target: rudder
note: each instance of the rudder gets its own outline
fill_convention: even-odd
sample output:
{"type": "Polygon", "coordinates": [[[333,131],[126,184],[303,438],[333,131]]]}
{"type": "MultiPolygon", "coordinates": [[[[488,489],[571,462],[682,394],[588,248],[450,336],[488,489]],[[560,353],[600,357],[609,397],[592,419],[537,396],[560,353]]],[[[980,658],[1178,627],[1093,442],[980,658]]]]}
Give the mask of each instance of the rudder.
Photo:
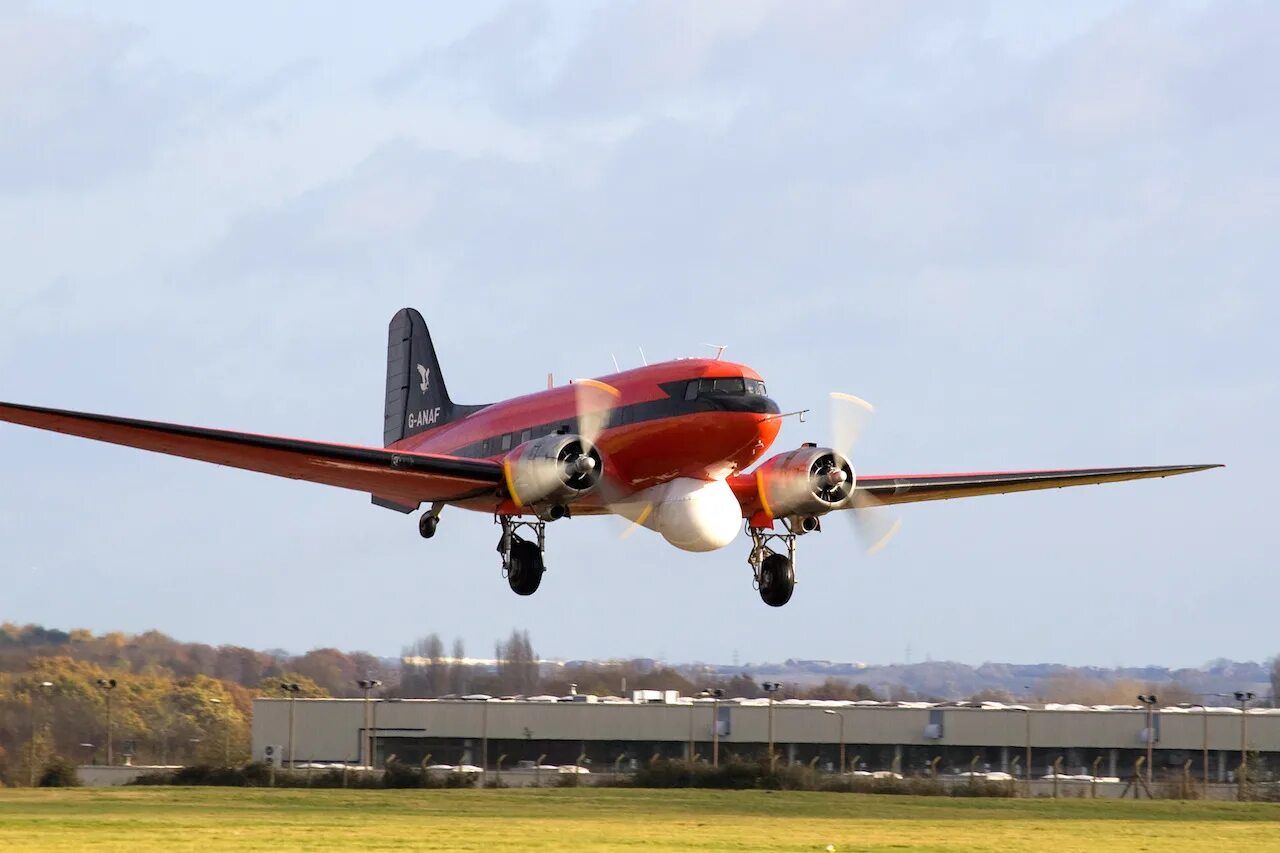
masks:
{"type": "Polygon", "coordinates": [[[395,314],[389,325],[388,340],[386,401],[384,424],[384,447],[448,422],[454,418],[455,407],[449,396],[426,323],[419,312],[411,308],[404,308],[395,314]]]}

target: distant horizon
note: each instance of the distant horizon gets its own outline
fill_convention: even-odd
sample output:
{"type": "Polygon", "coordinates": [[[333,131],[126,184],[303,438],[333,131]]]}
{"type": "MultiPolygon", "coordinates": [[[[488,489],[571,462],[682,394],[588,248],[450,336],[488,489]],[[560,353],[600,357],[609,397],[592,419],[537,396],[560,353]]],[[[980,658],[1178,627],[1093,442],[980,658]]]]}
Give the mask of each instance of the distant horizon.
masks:
{"type": "MultiPolygon", "coordinates": [[[[1208,671],[1217,663],[1269,666],[1280,654],[1257,659],[1211,658],[1198,665],[1180,665],[1157,663],[1129,664],[1103,664],[1048,660],[1024,661],[989,659],[977,663],[951,658],[930,658],[926,660],[874,662],[810,656],[791,655],[775,660],[747,661],[737,663],[708,660],[687,660],[643,654],[620,656],[585,657],[580,655],[546,655],[539,651],[537,637],[530,636],[540,663],[559,663],[579,661],[598,663],[650,660],[660,664],[683,667],[708,666],[723,669],[741,668],[746,669],[785,665],[787,661],[816,662],[878,668],[949,664],[978,668],[988,665],[1001,665],[1019,667],[1042,666],[1061,666],[1079,669],[1126,670],[1148,669],[1208,671]]],[[[191,639],[154,628],[131,630],[119,628],[97,630],[83,626],[65,628],[5,617],[0,622],[23,627],[31,626],[69,634],[79,630],[87,630],[97,637],[116,633],[134,637],[156,631],[179,643],[208,645],[215,648],[226,646],[240,647],[267,654],[279,653],[286,656],[297,657],[319,649],[332,648],[347,654],[362,653],[372,655],[383,661],[401,661],[404,652],[386,653],[360,647],[347,648],[332,644],[320,644],[307,649],[292,649],[282,646],[256,646],[234,641],[214,641],[191,639]]],[[[482,661],[493,660],[485,655],[469,654],[464,659],[482,661]]],[[[441,636],[448,649],[454,638],[441,636]]],[[[499,636],[490,641],[489,646],[505,637],[499,636]]],[[[404,642],[406,647],[419,637],[404,642]]],[[[451,656],[445,655],[441,660],[452,660],[451,656]]]]}

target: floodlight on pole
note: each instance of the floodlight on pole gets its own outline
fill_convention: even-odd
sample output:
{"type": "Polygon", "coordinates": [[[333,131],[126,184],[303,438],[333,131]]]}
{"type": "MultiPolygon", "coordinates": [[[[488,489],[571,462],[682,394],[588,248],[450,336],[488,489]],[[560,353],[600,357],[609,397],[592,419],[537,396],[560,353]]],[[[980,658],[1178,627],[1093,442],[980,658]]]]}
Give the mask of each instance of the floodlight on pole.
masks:
{"type": "Polygon", "coordinates": [[[1139,694],[1137,700],[1145,706],[1146,720],[1145,736],[1147,748],[1146,762],[1147,780],[1148,789],[1152,783],[1153,773],[1153,748],[1155,737],[1153,722],[1154,706],[1158,700],[1156,695],[1139,694]]]}
{"type": "Polygon", "coordinates": [[[112,708],[112,694],[119,684],[115,678],[108,679],[98,678],[95,683],[98,687],[106,692],[107,718],[107,763],[110,767],[113,763],[113,731],[112,708]]]}
{"type": "Polygon", "coordinates": [[[776,757],[774,749],[774,694],[781,689],[782,684],[778,682],[762,682],[761,687],[768,695],[768,755],[771,775],[776,769],[776,757]]]}
{"type": "Polygon", "coordinates": [[[372,727],[370,711],[370,700],[371,692],[383,683],[377,679],[359,679],[357,684],[364,694],[364,716],[365,736],[363,743],[361,762],[362,766],[372,767],[376,744],[375,740],[376,735],[372,727]]]}
{"type": "Polygon", "coordinates": [[[1200,716],[1202,720],[1202,797],[1207,798],[1209,779],[1208,719],[1208,707],[1202,703],[1179,703],[1179,707],[1188,709],[1199,708],[1201,712],[1200,716]]]}
{"type": "Polygon", "coordinates": [[[845,750],[846,752],[844,727],[845,721],[845,716],[842,712],[830,709],[825,709],[824,714],[837,717],[839,722],[839,774],[845,773],[845,750]]]}
{"type": "Polygon", "coordinates": [[[1238,774],[1238,799],[1243,800],[1246,794],[1247,770],[1247,703],[1255,697],[1254,692],[1237,691],[1233,693],[1235,699],[1241,704],[1241,757],[1238,774]]]}
{"type": "Polygon", "coordinates": [[[41,691],[50,689],[55,685],[51,681],[41,681],[34,683],[29,702],[29,732],[30,736],[29,747],[29,784],[34,788],[36,780],[36,764],[35,753],[36,731],[36,709],[37,699],[41,691]]]}
{"type": "Polygon", "coordinates": [[[279,687],[288,694],[289,701],[288,712],[288,753],[287,757],[288,765],[292,770],[295,763],[294,746],[294,701],[301,688],[300,684],[289,682],[282,682],[279,687]]]}
{"type": "Polygon", "coordinates": [[[719,738],[719,704],[726,692],[720,688],[704,690],[699,694],[702,698],[713,698],[712,729],[712,767],[718,767],[719,738]]]}
{"type": "Polygon", "coordinates": [[[225,706],[222,699],[214,697],[209,700],[210,703],[218,706],[219,710],[219,717],[223,727],[223,738],[224,766],[230,766],[229,757],[229,736],[230,722],[228,712],[224,711],[225,706]]]}

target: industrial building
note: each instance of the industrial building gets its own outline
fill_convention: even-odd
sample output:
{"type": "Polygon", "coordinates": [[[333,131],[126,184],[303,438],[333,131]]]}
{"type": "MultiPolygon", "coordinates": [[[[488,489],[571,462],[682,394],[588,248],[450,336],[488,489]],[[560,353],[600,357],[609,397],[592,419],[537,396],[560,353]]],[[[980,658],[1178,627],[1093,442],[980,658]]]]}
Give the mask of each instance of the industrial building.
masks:
{"type": "Polygon", "coordinates": [[[1242,740],[1256,769],[1275,768],[1280,757],[1280,710],[1213,707],[1013,706],[990,703],[903,703],[694,699],[650,692],[625,699],[579,696],[518,699],[256,699],[253,718],[254,757],[290,762],[382,766],[392,755],[401,762],[463,765],[509,768],[520,762],[586,766],[596,771],[634,768],[656,756],[706,760],[766,756],[771,741],[780,760],[835,770],[842,762],[847,770],[895,770],[906,775],[926,772],[1001,771],[1024,777],[1029,760],[1034,777],[1057,773],[1128,778],[1150,751],[1155,778],[1189,775],[1200,780],[1206,764],[1210,782],[1231,782],[1241,759],[1242,740]]]}

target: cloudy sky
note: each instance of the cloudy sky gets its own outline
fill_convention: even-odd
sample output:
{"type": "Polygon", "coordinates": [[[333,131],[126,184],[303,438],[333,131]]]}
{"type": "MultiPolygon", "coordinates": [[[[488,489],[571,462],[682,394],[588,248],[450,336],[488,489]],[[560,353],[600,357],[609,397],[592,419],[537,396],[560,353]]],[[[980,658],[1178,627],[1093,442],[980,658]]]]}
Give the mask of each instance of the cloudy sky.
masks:
{"type": "MultiPolygon", "coordinates": [[[[613,363],[700,354],[708,341],[760,370],[783,409],[822,408],[828,390],[855,392],[879,407],[855,461],[865,473],[1225,461],[1227,469],[1184,478],[904,507],[904,530],[884,553],[865,559],[842,523],[803,541],[793,603],[773,611],[751,589],[745,540],[709,556],[677,552],[648,532],[619,543],[611,519],[554,524],[542,590],[521,600],[501,580],[491,519],[452,511],[432,542],[419,539],[413,519],[372,507],[365,496],[0,425],[0,619],[103,630],[162,630],[183,639],[302,650],[325,645],[387,653],[431,630],[482,653],[513,627],[526,627],[543,655],[758,661],[794,656],[884,662],[924,658],[1176,665],[1276,655],[1276,450],[1280,234],[1280,6],[1269,2],[914,3],[728,2],[381,4],[372,12],[341,3],[114,4],[0,2],[0,399],[353,443],[380,444],[386,321],[402,305],[418,306],[430,323],[454,398],[482,403],[540,388],[546,378],[609,373],[613,363]]],[[[778,448],[827,437],[820,417],[785,427],[778,448]]]]}

